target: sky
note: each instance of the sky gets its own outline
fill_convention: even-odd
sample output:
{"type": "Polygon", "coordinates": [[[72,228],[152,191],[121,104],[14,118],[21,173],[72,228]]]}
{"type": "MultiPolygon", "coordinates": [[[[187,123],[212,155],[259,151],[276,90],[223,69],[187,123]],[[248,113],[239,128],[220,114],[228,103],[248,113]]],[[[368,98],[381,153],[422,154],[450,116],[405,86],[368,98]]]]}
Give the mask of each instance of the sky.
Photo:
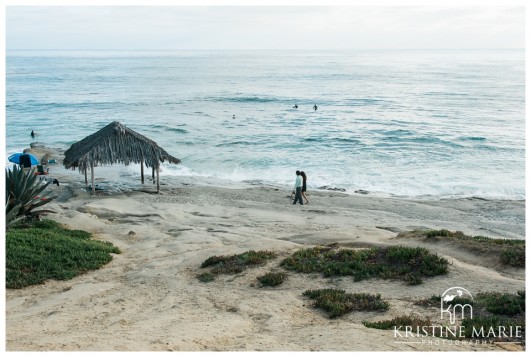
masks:
{"type": "Polygon", "coordinates": [[[525,48],[525,7],[518,6],[399,6],[176,6],[10,6],[5,7],[6,49],[97,49],[106,50],[137,49],[141,50],[218,49],[436,49],[525,48]]]}

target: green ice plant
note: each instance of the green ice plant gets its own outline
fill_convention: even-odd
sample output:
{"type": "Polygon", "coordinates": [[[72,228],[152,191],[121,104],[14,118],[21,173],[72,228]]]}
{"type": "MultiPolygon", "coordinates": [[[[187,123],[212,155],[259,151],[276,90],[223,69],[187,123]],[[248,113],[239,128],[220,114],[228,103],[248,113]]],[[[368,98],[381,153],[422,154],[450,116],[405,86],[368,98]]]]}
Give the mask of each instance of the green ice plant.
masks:
{"type": "Polygon", "coordinates": [[[52,201],[55,197],[41,197],[40,195],[48,186],[50,182],[38,180],[33,169],[26,173],[21,167],[13,164],[13,169],[6,170],[6,228],[23,218],[37,215],[43,212],[42,210],[34,211],[35,208],[42,206],[52,201]]]}

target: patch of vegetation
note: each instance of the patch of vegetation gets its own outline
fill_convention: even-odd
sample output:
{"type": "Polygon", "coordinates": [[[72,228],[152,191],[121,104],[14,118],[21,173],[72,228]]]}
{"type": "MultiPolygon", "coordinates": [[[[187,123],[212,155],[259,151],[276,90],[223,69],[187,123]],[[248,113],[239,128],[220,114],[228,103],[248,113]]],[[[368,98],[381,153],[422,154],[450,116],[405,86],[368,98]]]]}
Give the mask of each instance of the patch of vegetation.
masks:
{"type": "Polygon", "coordinates": [[[473,318],[464,318],[460,325],[464,326],[466,337],[476,338],[478,337],[473,335],[474,330],[479,331],[483,330],[485,338],[490,340],[510,342],[509,341],[525,342],[525,289],[514,294],[494,292],[481,293],[477,294],[475,301],[473,318]],[[517,326],[520,332],[520,337],[518,337],[516,332],[517,326]],[[510,332],[512,329],[512,338],[510,332]]]}
{"type": "Polygon", "coordinates": [[[324,247],[320,246],[312,248],[301,249],[282,261],[281,265],[291,270],[304,273],[311,273],[318,272],[322,273],[327,277],[352,275],[355,281],[376,277],[387,279],[401,279],[412,285],[420,284],[423,277],[430,277],[447,273],[448,265],[447,260],[429,252],[427,249],[418,247],[414,248],[400,246],[357,250],[339,249],[335,246],[324,247]]]}
{"type": "Polygon", "coordinates": [[[522,248],[518,247],[512,247],[506,249],[501,252],[501,259],[502,263],[514,267],[525,268],[525,247],[522,248]]]}
{"type": "Polygon", "coordinates": [[[90,239],[90,233],[79,230],[68,230],[53,220],[34,221],[24,225],[13,226],[6,233],[6,288],[22,288],[30,285],[39,284],[48,279],[67,280],[87,271],[97,269],[112,260],[110,253],[120,253],[119,249],[110,243],[90,239]]]}
{"type": "MultiPolygon", "coordinates": [[[[275,252],[265,251],[255,251],[253,250],[239,254],[230,256],[214,256],[210,257],[201,264],[201,268],[211,267],[210,273],[214,276],[221,274],[237,274],[242,272],[246,269],[250,267],[264,264],[267,261],[276,257],[275,252]]],[[[201,273],[198,278],[202,275],[201,273]]],[[[202,278],[205,279],[204,275],[202,278]]]]}
{"type": "Polygon", "coordinates": [[[476,300],[489,312],[496,315],[504,315],[510,317],[525,313],[525,291],[518,291],[516,295],[512,294],[494,292],[478,294],[476,300]]]}
{"type": "MultiPolygon", "coordinates": [[[[525,313],[525,290],[520,290],[515,294],[492,292],[486,292],[477,294],[475,300],[463,297],[457,297],[452,300],[451,304],[459,304],[463,305],[468,304],[474,307],[474,314],[485,314],[485,312],[496,315],[502,315],[510,317],[525,313]]],[[[414,302],[416,305],[428,307],[433,307],[440,306],[441,295],[433,295],[429,298],[423,299],[414,302]]]]}
{"type": "Polygon", "coordinates": [[[307,290],[302,294],[315,301],[313,307],[325,310],[328,314],[329,318],[334,318],[345,314],[352,311],[386,311],[389,307],[389,303],[381,299],[380,294],[352,293],[347,293],[343,290],[335,289],[320,289],[316,290],[307,290]]]}
{"type": "MultiPolygon", "coordinates": [[[[466,298],[456,298],[452,300],[452,304],[470,304],[473,308],[473,318],[464,318],[461,323],[465,332],[463,337],[477,339],[482,336],[472,335],[473,331],[483,331],[483,335],[487,340],[500,341],[513,341],[523,342],[525,339],[525,290],[521,290],[514,294],[492,292],[478,293],[473,301],[466,298]],[[520,338],[516,337],[516,327],[521,331],[520,338]],[[512,338],[510,331],[512,331],[512,338]]],[[[423,299],[415,302],[416,305],[427,307],[439,307],[441,296],[434,295],[429,298],[423,299]]]]}
{"type": "Polygon", "coordinates": [[[412,326],[415,331],[416,327],[431,326],[432,324],[430,318],[424,319],[418,316],[410,315],[404,315],[399,317],[394,317],[393,319],[374,322],[362,321],[363,325],[369,328],[372,328],[386,330],[393,329],[397,326],[397,330],[401,326],[412,326]]]}
{"type": "Polygon", "coordinates": [[[283,272],[271,272],[257,278],[263,286],[277,286],[283,283],[287,278],[287,274],[283,272]]]}
{"type": "Polygon", "coordinates": [[[438,305],[439,303],[440,305],[440,296],[432,295],[433,296],[429,298],[425,298],[414,301],[414,304],[419,306],[426,307],[433,307],[438,305]]]}
{"type": "Polygon", "coordinates": [[[510,266],[521,268],[525,268],[525,240],[513,239],[496,239],[483,236],[469,236],[459,231],[452,232],[445,229],[440,230],[420,231],[404,232],[399,234],[397,238],[423,238],[427,241],[433,242],[446,241],[450,241],[458,246],[466,249],[474,253],[480,252],[495,255],[499,257],[501,263],[510,266]]]}
{"type": "Polygon", "coordinates": [[[483,338],[491,340],[507,342],[512,341],[521,342],[525,342],[525,317],[515,319],[502,316],[475,316],[471,319],[467,318],[463,320],[461,324],[464,328],[464,337],[474,339],[483,338]],[[517,328],[521,332],[517,335],[517,328]]]}
{"type": "MultiPolygon", "coordinates": [[[[415,301],[414,304],[417,305],[421,306],[428,307],[440,306],[441,295],[432,295],[430,298],[422,299],[415,301]]],[[[452,300],[451,304],[459,304],[464,305],[468,304],[472,306],[474,306],[474,301],[468,298],[464,297],[456,297],[452,300]]]]}
{"type": "Polygon", "coordinates": [[[197,276],[198,280],[204,283],[211,282],[215,280],[215,275],[210,272],[205,272],[203,273],[202,273],[197,276]]]}

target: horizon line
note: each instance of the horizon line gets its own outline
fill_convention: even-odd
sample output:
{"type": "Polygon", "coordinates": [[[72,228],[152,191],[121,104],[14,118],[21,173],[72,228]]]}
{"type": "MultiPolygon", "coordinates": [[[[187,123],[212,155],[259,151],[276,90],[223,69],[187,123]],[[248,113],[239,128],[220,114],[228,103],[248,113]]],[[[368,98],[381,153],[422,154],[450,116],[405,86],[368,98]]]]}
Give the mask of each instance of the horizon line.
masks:
{"type": "Polygon", "coordinates": [[[121,48],[114,49],[96,48],[82,48],[78,49],[56,48],[6,48],[5,51],[169,51],[247,51],[346,51],[369,50],[525,50],[525,47],[493,48],[484,47],[480,48],[444,48],[439,48],[315,48],[311,49],[307,48],[249,48],[242,49],[236,48],[214,48],[210,49],[206,48],[185,48],[169,49],[165,48],[161,49],[153,48],[149,49],[149,48],[144,49],[136,48],[125,49],[121,48]]]}

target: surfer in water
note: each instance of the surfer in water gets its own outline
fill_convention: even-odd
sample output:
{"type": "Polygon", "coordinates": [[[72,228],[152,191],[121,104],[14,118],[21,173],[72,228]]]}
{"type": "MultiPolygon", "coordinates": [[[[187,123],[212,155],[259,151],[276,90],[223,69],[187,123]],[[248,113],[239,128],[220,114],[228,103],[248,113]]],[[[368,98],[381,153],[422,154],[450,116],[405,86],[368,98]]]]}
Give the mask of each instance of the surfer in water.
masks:
{"type": "Polygon", "coordinates": [[[315,112],[318,108],[317,105],[314,105],[313,108],[315,112]]]}
{"type": "Polygon", "coordinates": [[[293,107],[294,109],[298,109],[298,105],[296,103],[293,107]]]}
{"type": "Polygon", "coordinates": [[[31,135],[32,138],[34,138],[36,134],[35,133],[32,129],[30,136],[31,135]]]}

